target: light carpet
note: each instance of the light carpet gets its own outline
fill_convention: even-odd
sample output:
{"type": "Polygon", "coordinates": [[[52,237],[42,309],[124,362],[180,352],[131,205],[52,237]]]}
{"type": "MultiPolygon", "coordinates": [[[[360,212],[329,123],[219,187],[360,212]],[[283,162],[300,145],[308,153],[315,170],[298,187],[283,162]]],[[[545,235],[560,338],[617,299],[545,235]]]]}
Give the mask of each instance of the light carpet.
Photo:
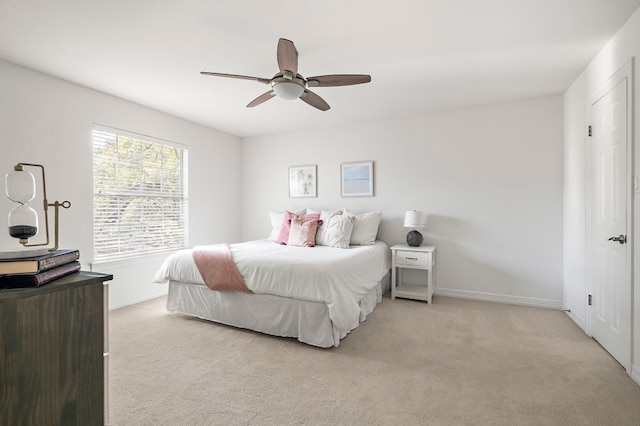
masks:
{"type": "Polygon", "coordinates": [[[167,313],[163,297],[110,312],[110,425],[542,425],[640,425],[640,388],[611,356],[560,311],[435,296],[433,305],[409,300],[390,300],[387,294],[368,319],[343,339],[337,348],[323,349],[305,345],[294,339],[281,338],[167,313]]]}

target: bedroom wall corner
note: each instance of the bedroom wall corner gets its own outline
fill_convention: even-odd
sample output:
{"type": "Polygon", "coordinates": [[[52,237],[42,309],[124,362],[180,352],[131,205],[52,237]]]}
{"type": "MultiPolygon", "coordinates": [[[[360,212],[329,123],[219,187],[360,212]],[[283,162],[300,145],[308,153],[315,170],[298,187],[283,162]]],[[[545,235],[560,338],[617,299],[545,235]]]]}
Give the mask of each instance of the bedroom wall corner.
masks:
{"type": "Polygon", "coordinates": [[[563,308],[571,319],[582,329],[586,331],[586,265],[585,261],[586,251],[586,167],[586,143],[583,125],[577,125],[573,123],[586,123],[586,109],[582,102],[586,97],[586,89],[584,80],[580,79],[575,81],[565,93],[563,98],[564,106],[564,155],[563,180],[563,293],[562,300],[563,308]]]}
{"type": "MultiPolygon", "coordinates": [[[[640,128],[640,110],[637,103],[640,98],[640,74],[638,60],[640,56],[640,9],[638,9],[590,63],[564,94],[565,159],[564,198],[564,272],[563,303],[576,317],[570,317],[581,327],[586,330],[583,324],[587,321],[586,284],[585,272],[586,264],[586,225],[585,218],[586,152],[587,148],[585,134],[587,101],[609,77],[624,66],[631,58],[635,58],[633,91],[633,166],[636,177],[640,168],[640,149],[637,135],[640,128]]],[[[635,243],[640,240],[640,194],[636,190],[633,194],[633,229],[627,232],[633,232],[629,240],[633,251],[632,312],[632,342],[631,377],[640,384],[640,273],[640,251],[635,243]]]]}

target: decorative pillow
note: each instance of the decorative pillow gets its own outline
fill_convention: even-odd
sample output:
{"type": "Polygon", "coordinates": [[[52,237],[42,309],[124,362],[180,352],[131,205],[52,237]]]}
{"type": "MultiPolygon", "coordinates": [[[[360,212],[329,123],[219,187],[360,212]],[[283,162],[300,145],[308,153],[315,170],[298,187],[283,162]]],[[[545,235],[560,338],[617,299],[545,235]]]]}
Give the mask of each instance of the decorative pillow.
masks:
{"type": "MultiPolygon", "coordinates": [[[[272,225],[272,230],[268,238],[269,240],[273,241],[277,241],[284,219],[284,211],[271,211],[269,212],[271,227],[272,225]]],[[[296,210],[292,213],[299,214],[305,214],[305,209],[300,209],[302,210],[296,210]]]]}
{"type": "Polygon", "coordinates": [[[327,224],[326,235],[326,239],[325,241],[326,245],[339,248],[349,248],[351,234],[352,234],[354,219],[352,216],[340,215],[333,215],[327,224]]]}
{"type": "Polygon", "coordinates": [[[320,220],[310,220],[304,221],[300,219],[294,218],[291,222],[289,236],[287,241],[287,245],[310,247],[315,247],[316,230],[317,231],[320,220]]]}
{"type": "Polygon", "coordinates": [[[286,245],[289,237],[291,222],[294,219],[298,219],[302,221],[319,220],[320,214],[308,214],[298,215],[294,213],[287,210],[284,214],[284,217],[278,237],[276,242],[283,245],[286,245]]]}
{"type": "Polygon", "coordinates": [[[352,245],[373,245],[376,241],[379,225],[381,221],[382,213],[380,212],[370,212],[357,215],[353,213],[343,210],[343,214],[355,218],[350,243],[352,245]]]}
{"type": "Polygon", "coordinates": [[[316,235],[316,245],[328,245],[327,243],[328,235],[327,231],[329,222],[332,217],[338,215],[342,214],[342,210],[336,210],[334,211],[321,211],[320,216],[321,223],[319,224],[318,229],[316,235]]]}

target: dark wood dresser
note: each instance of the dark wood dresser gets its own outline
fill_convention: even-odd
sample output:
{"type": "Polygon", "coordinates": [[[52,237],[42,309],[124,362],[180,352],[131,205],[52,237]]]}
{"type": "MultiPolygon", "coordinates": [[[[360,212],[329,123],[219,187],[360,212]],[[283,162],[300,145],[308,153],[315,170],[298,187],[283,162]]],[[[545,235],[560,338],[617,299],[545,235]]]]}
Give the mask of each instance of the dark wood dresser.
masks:
{"type": "Polygon", "coordinates": [[[108,287],[106,282],[113,279],[112,275],[80,271],[37,288],[0,290],[0,425],[101,425],[107,423],[108,405],[108,287]]]}

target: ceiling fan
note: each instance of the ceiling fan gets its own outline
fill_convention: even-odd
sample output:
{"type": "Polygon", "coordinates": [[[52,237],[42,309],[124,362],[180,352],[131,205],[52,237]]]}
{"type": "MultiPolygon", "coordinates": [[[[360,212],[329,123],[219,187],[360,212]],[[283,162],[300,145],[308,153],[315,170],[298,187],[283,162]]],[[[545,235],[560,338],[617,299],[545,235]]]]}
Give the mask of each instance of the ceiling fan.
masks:
{"type": "Polygon", "coordinates": [[[316,108],[323,111],[330,109],[326,101],[307,88],[314,87],[329,87],[353,85],[371,82],[371,75],[353,74],[340,74],[319,76],[304,78],[298,71],[298,53],[293,42],[280,37],[277,48],[277,60],[280,71],[271,78],[266,78],[202,71],[201,74],[222,77],[251,80],[270,85],[272,89],[259,96],[248,104],[247,107],[255,107],[276,96],[288,100],[299,99],[316,108]]]}

